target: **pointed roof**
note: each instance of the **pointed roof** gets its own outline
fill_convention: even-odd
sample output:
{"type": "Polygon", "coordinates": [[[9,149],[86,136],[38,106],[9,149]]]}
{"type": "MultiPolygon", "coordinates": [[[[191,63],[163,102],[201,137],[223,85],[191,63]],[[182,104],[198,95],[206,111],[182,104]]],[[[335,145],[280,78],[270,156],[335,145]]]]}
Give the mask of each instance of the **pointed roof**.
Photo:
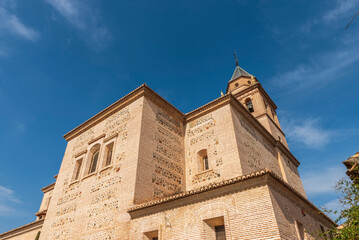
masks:
{"type": "Polygon", "coordinates": [[[232,82],[231,81],[236,79],[242,76],[247,77],[251,77],[251,75],[243,69],[239,67],[239,65],[237,55],[235,51],[234,50],[234,54],[233,52],[235,58],[236,66],[235,70],[230,81],[228,82],[232,82]]]}
{"type": "Polygon", "coordinates": [[[234,80],[242,76],[247,77],[251,77],[251,75],[243,69],[237,65],[232,76],[230,81],[234,80]]]}

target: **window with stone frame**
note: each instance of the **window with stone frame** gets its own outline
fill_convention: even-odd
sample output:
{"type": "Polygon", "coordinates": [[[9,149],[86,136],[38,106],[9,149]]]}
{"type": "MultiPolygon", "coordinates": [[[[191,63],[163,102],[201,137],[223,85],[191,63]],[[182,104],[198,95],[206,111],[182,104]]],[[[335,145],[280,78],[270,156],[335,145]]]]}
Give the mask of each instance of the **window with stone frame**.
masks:
{"type": "Polygon", "coordinates": [[[107,145],[106,144],[105,157],[105,162],[104,167],[109,166],[111,165],[113,156],[114,146],[114,142],[111,143],[107,145]]]}
{"type": "Polygon", "coordinates": [[[88,174],[94,173],[97,169],[97,167],[99,159],[100,151],[100,144],[96,144],[90,151],[89,160],[90,158],[90,164],[88,170],[88,174]]]}
{"type": "Polygon", "coordinates": [[[149,240],[157,240],[159,239],[159,235],[158,230],[154,230],[152,231],[144,232],[144,239],[149,240]]]}
{"type": "Polygon", "coordinates": [[[75,163],[74,173],[73,176],[72,181],[75,181],[79,179],[80,177],[80,173],[83,160],[82,158],[80,159],[78,159],[75,163]]]}
{"type": "Polygon", "coordinates": [[[203,235],[204,235],[206,240],[226,240],[226,232],[225,228],[224,217],[222,216],[218,217],[204,220],[204,230],[203,235]]]}
{"type": "Polygon", "coordinates": [[[199,171],[197,172],[200,172],[208,170],[210,166],[209,165],[209,161],[207,151],[207,149],[203,149],[201,150],[197,153],[198,161],[198,169],[199,171]]]}

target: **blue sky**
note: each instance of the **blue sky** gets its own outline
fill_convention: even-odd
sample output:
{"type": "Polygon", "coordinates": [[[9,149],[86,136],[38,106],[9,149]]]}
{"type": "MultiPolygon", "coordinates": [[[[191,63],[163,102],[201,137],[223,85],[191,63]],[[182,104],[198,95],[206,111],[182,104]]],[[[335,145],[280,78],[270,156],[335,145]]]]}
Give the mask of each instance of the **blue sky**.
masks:
{"type": "Polygon", "coordinates": [[[53,182],[53,177],[58,172],[66,144],[63,135],[144,82],[183,112],[188,112],[220,96],[234,70],[233,50],[237,51],[241,67],[257,77],[277,105],[279,118],[288,140],[291,151],[301,163],[300,172],[309,199],[319,206],[326,204],[335,209],[337,205],[333,185],[346,172],[341,162],[358,151],[359,85],[359,18],[354,21],[348,30],[344,31],[346,25],[359,9],[359,2],[355,0],[331,0],[321,1],[299,0],[256,1],[242,0],[208,1],[141,0],[124,1],[66,0],[0,0],[0,164],[0,233],[33,221],[38,210],[42,196],[41,188],[53,182]]]}

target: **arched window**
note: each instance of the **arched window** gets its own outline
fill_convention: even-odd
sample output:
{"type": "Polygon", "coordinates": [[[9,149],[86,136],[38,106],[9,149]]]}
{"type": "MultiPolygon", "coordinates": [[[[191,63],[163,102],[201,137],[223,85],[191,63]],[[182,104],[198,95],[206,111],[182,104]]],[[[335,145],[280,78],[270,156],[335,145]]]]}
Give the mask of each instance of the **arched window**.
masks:
{"type": "Polygon", "coordinates": [[[95,146],[90,150],[91,155],[90,153],[90,157],[91,161],[90,164],[88,174],[90,174],[96,171],[99,158],[100,149],[100,145],[99,144],[95,146]]]}
{"type": "Polygon", "coordinates": [[[197,155],[198,155],[198,159],[199,160],[198,162],[199,164],[198,169],[199,167],[199,172],[201,172],[209,169],[209,164],[207,151],[208,150],[204,149],[200,151],[199,151],[197,155]]]}
{"type": "Polygon", "coordinates": [[[245,104],[250,113],[254,112],[253,103],[252,105],[252,100],[249,98],[248,97],[245,101],[245,104]]]}

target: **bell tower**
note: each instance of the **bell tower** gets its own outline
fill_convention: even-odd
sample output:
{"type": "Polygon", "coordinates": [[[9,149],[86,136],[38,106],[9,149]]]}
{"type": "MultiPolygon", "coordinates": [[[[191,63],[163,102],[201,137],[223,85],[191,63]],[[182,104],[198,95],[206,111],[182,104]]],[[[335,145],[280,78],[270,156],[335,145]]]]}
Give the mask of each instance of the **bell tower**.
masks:
{"type": "Polygon", "coordinates": [[[226,93],[231,93],[239,102],[243,104],[252,115],[272,134],[274,138],[281,142],[288,148],[288,145],[283,132],[280,126],[278,118],[276,112],[277,107],[273,101],[266,92],[260,83],[257,78],[250,74],[239,66],[239,65],[236,53],[234,53],[236,64],[235,69],[230,81],[228,83],[226,93]]]}

